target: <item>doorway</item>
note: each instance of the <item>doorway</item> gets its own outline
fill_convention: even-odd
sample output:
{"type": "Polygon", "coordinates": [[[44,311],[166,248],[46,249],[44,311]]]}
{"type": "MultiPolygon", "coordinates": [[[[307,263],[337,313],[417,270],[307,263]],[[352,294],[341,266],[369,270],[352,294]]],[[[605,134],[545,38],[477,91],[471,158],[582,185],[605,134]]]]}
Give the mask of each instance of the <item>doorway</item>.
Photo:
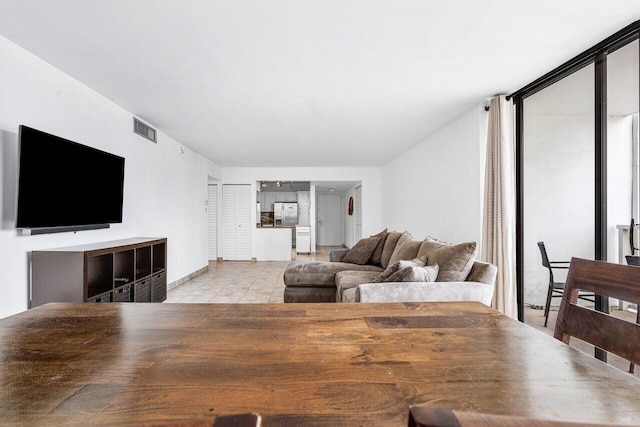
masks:
{"type": "Polygon", "coordinates": [[[317,194],[317,246],[339,246],[343,244],[342,208],[342,196],[339,194],[317,194]]]}

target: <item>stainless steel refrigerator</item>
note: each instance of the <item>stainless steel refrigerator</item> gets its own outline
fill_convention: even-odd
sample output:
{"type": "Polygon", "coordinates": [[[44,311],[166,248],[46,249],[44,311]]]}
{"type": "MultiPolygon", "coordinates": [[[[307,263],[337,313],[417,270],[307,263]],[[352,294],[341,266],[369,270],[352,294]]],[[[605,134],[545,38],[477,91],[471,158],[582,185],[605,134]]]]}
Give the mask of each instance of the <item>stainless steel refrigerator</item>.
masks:
{"type": "Polygon", "coordinates": [[[297,203],[293,202],[275,202],[274,205],[274,220],[276,226],[295,226],[298,221],[298,214],[297,203]]]}

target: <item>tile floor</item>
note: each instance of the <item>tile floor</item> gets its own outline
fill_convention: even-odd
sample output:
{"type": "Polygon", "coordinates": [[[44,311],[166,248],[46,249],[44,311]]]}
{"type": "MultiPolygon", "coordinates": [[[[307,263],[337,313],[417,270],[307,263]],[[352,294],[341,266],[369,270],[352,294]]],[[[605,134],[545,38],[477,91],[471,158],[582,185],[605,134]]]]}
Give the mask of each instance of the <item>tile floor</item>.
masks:
{"type": "MultiPolygon", "coordinates": [[[[211,261],[208,271],[182,284],[168,292],[166,303],[283,303],[284,286],[283,275],[287,262],[211,261]]],[[[297,254],[292,251],[292,259],[309,260],[329,260],[329,252],[340,247],[320,247],[315,254],[297,254]]]]}

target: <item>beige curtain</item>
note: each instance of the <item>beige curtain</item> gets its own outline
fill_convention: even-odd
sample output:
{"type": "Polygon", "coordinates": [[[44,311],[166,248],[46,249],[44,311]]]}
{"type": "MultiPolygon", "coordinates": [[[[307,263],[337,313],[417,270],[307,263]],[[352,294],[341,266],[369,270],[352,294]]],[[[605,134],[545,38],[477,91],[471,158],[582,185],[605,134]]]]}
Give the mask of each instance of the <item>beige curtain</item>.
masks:
{"type": "Polygon", "coordinates": [[[516,260],[515,245],[516,241],[515,230],[516,217],[515,176],[515,162],[514,107],[503,94],[492,99],[490,104],[487,141],[482,242],[482,259],[497,266],[498,272],[493,302],[493,307],[511,317],[517,318],[516,285],[516,260]]]}

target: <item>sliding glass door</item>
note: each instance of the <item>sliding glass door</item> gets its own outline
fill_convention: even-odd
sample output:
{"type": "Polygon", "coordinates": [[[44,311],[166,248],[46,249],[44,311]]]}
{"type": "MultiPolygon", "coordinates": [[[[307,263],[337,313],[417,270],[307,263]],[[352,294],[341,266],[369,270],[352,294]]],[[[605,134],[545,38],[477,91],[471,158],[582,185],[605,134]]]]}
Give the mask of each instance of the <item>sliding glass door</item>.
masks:
{"type": "Polygon", "coordinates": [[[639,61],[639,43],[637,40],[608,55],[607,60],[607,162],[608,166],[607,193],[607,261],[625,263],[624,255],[629,253],[628,243],[628,227],[632,218],[638,221],[638,115],[639,103],[638,99],[640,70],[639,61]]]}
{"type": "MultiPolygon", "coordinates": [[[[517,187],[518,191],[517,258],[519,320],[527,320],[525,314],[542,318],[549,285],[549,271],[543,267],[538,242],[544,242],[550,261],[568,261],[572,256],[622,263],[629,250],[628,233],[631,217],[640,220],[638,170],[638,112],[640,108],[640,68],[639,47],[640,23],[636,22],[627,27],[513,94],[516,110],[517,187]]],[[[597,310],[609,310],[609,299],[597,297],[594,305],[597,310]]],[[[556,270],[554,280],[562,282],[565,276],[556,270]]],[[[561,298],[554,298],[552,306],[557,308],[561,298]]],[[[612,301],[622,309],[623,302],[612,301]]]]}
{"type": "MultiPolygon", "coordinates": [[[[524,104],[523,188],[525,197],[523,216],[524,304],[540,310],[525,310],[526,315],[542,317],[549,290],[549,270],[542,265],[542,257],[538,242],[544,243],[550,261],[569,261],[572,257],[593,258],[595,250],[594,228],[595,218],[594,182],[595,178],[594,105],[594,65],[591,64],[525,99],[524,104]]],[[[567,270],[554,270],[555,281],[563,281],[567,270]]],[[[560,298],[552,298],[552,306],[557,308],[560,298]]],[[[551,326],[555,320],[555,311],[551,317],[551,326]]],[[[528,322],[537,320],[524,318],[528,322]]]]}

